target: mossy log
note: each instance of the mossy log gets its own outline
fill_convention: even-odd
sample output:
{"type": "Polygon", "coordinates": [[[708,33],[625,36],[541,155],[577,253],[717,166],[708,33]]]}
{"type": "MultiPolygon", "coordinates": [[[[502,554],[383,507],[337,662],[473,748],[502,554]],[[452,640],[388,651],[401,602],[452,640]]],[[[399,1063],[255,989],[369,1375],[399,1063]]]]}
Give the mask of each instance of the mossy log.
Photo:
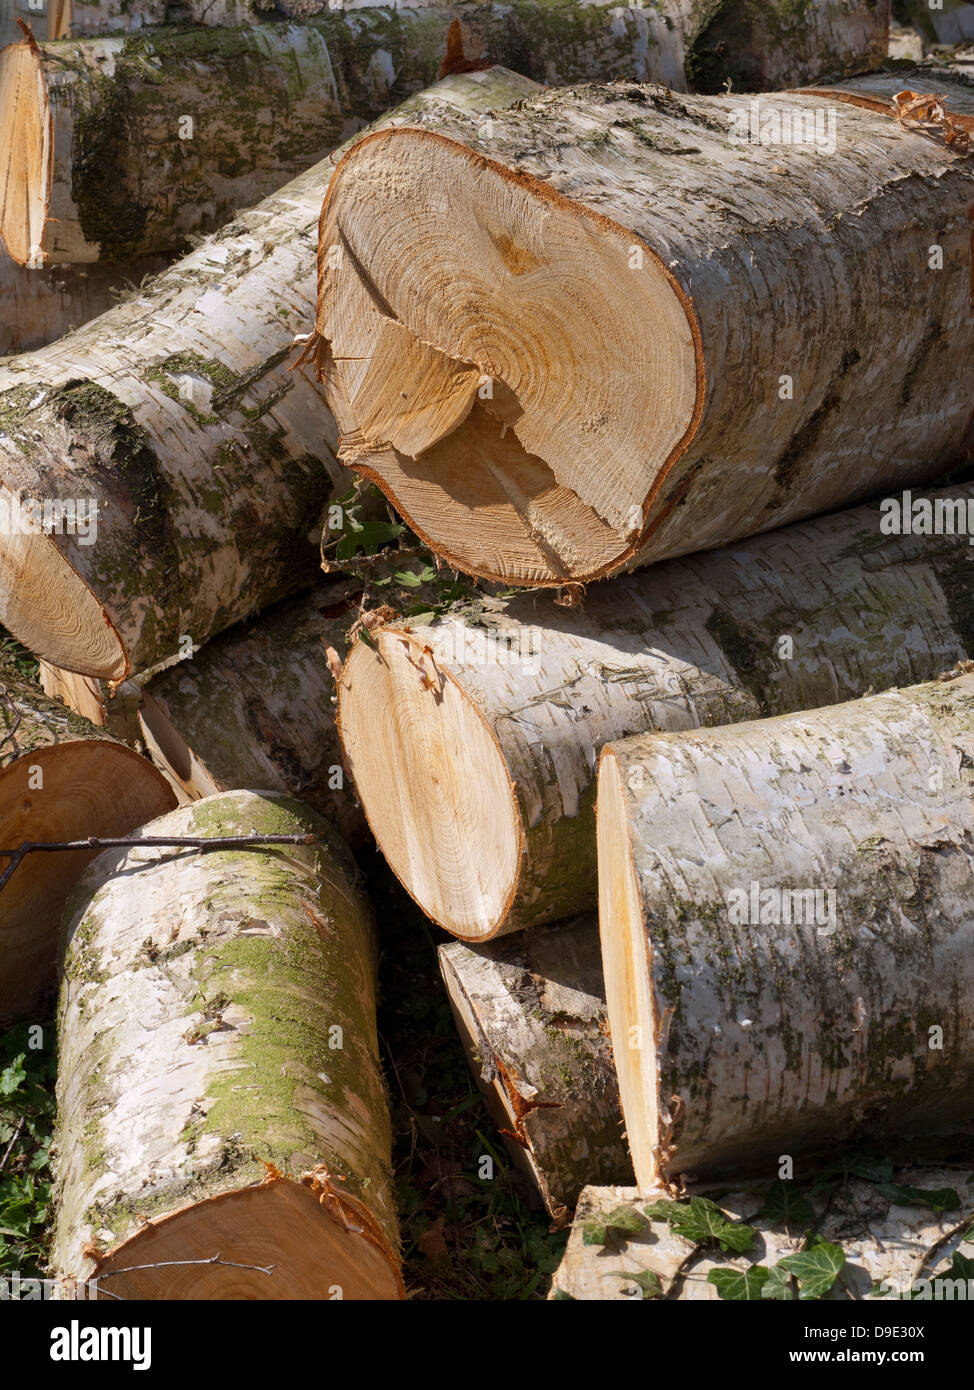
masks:
{"type": "Polygon", "coordinates": [[[267,793],[230,792],[184,807],[144,828],[144,835],[214,837],[245,834],[314,834],[315,844],[229,850],[137,848],[105,853],[89,870],[69,908],[60,1002],[56,1209],[53,1264],[61,1277],[98,1278],[102,1298],[393,1299],[403,1297],[390,1178],[391,1130],[377,1047],[372,919],[347,852],[325,823],[299,802],[267,793]]]}
{"type": "Polygon", "coordinates": [[[974,911],[974,675],[961,676],[815,711],[720,729],[640,736],[607,746],[600,758],[597,815],[600,926],[610,1026],[629,1143],[639,1186],[765,1170],[781,1156],[817,1151],[851,1136],[945,1134],[974,1117],[974,911]]]}
{"type": "Polygon", "coordinates": [[[579,609],[562,608],[546,593],[476,601],[430,623],[393,624],[373,634],[374,646],[355,643],[339,681],[339,724],[347,762],[373,833],[394,872],[427,914],[458,937],[475,942],[596,907],[595,766],[602,744],[638,733],[724,724],[847,700],[874,690],[931,679],[974,653],[974,554],[962,522],[968,513],[974,533],[974,484],[915,496],[917,507],[946,532],[935,508],[944,509],[955,534],[890,534],[892,513],[883,503],[807,522],[714,552],[678,559],[589,589],[579,609]]]}
{"type": "Polygon", "coordinates": [[[465,1050],[493,1117],[515,1162],[533,1180],[552,1218],[563,1224],[586,1183],[631,1183],[632,1167],[623,1132],[617,1082],[609,1046],[597,922],[592,914],[526,935],[473,949],[457,941],[439,947],[440,968],[465,1050]]]}
{"type": "MultiPolygon", "coordinates": [[[[767,1270],[806,1248],[806,1231],[813,1223],[821,1240],[841,1249],[844,1259],[838,1278],[826,1296],[830,1300],[870,1300],[876,1297],[934,1297],[937,1287],[920,1281],[951,1280],[950,1290],[939,1293],[940,1298],[968,1297],[966,1289],[958,1295],[952,1255],[971,1259],[964,1215],[974,1215],[974,1191],[969,1164],[953,1167],[911,1164],[880,1173],[874,1182],[860,1176],[804,1187],[797,1182],[717,1192],[713,1199],[728,1222],[747,1225],[756,1232],[752,1251],[740,1255],[712,1244],[694,1245],[661,1217],[647,1218],[644,1211],[660,1199],[634,1188],[589,1185],[583,1192],[563,1259],[553,1278],[549,1299],[636,1301],[661,1297],[670,1301],[718,1300],[721,1295],[709,1276],[718,1268],[743,1276],[755,1265],[767,1270]],[[918,1192],[941,1198],[952,1191],[958,1202],[945,1216],[911,1194],[918,1192]],[[787,1201],[804,1203],[801,1219],[784,1220],[787,1201]]],[[[759,1301],[767,1276],[751,1274],[751,1297],[759,1301]]],[[[795,1300],[799,1292],[793,1277],[777,1296],[795,1300]]]]}
{"type": "MultiPolygon", "coordinates": [[[[314,318],[315,226],[332,165],[324,161],[248,212],[153,281],[142,293],[57,343],[0,365],[0,492],[27,499],[94,498],[98,505],[97,543],[84,545],[72,534],[0,534],[0,622],[49,664],[114,683],[177,655],[188,637],[194,647],[259,609],[309,586],[319,572],[320,513],[335,484],[347,488],[348,475],[335,460],[336,436],[319,386],[305,372],[289,370],[293,336],[314,318]]],[[[482,111],[517,100],[532,84],[500,69],[449,78],[391,113],[388,119],[419,120],[455,104],[482,111]]]]}
{"type": "MultiPolygon", "coordinates": [[[[875,66],[886,56],[888,31],[887,0],[810,0],[798,6],[791,0],[738,0],[701,4],[694,0],[657,0],[651,5],[619,6],[599,0],[592,4],[571,0],[511,0],[502,6],[461,2],[454,11],[463,18],[468,55],[507,63],[540,80],[558,84],[595,79],[657,80],[675,89],[723,90],[729,80],[737,90],[790,85],[875,66]],[[520,44],[516,63],[498,48],[498,39],[507,35],[520,44]]],[[[233,26],[281,15],[301,21],[330,10],[329,0],[190,0],[184,8],[195,23],[233,26]]],[[[69,32],[80,35],[166,22],[165,0],[74,0],[69,32]]],[[[341,0],[343,12],[373,7],[376,0],[341,0]]],[[[56,38],[67,32],[62,23],[47,35],[56,38]]],[[[401,8],[426,7],[425,0],[412,0],[401,8]]]]}
{"type": "MultiPolygon", "coordinates": [[[[875,495],[882,488],[928,483],[974,444],[967,365],[974,359],[970,280],[974,163],[964,144],[974,130],[974,84],[938,69],[933,90],[946,96],[956,127],[910,128],[868,78],[825,91],[688,97],[650,86],[587,86],[544,92],[481,125],[459,116],[431,129],[389,128],[359,142],[339,164],[323,205],[319,246],[321,273],[314,357],[340,428],[342,461],[377,484],[430,547],[455,568],[505,584],[557,586],[715,546],[875,495]]],[[[884,79],[897,90],[932,81],[929,68],[884,79]]]]}
{"type": "Polygon", "coordinates": [[[139,711],[142,736],[154,760],[192,801],[225,790],[261,787],[298,796],[338,828],[345,842],[358,847],[367,837],[364,818],[345,773],[335,717],[335,682],[327,655],[332,649],[332,664],[345,655],[345,634],[357,615],[347,582],[339,581],[315,589],[310,595],[272,608],[253,622],[237,626],[205,646],[197,655],[158,674],[143,688],[139,711]]]}
{"type": "Polygon", "coordinates": [[[18,265],[0,247],[0,357],[42,347],[110,309],[121,300],[136,292],[145,277],[163,270],[167,259],[160,256],[142,257],[112,265],[60,266],[34,270],[18,265]]]}
{"type": "MultiPolygon", "coordinates": [[[[0,658],[0,849],[15,850],[26,842],[57,842],[123,835],[175,806],[175,798],[164,778],[146,759],[49,698],[5,657],[0,658]]],[[[43,1021],[46,996],[54,994],[59,921],[67,897],[97,850],[78,850],[56,854],[40,852],[26,854],[0,892],[0,1027],[18,1017],[43,1021]]],[[[10,859],[0,855],[0,873],[8,868],[10,859]]]]}

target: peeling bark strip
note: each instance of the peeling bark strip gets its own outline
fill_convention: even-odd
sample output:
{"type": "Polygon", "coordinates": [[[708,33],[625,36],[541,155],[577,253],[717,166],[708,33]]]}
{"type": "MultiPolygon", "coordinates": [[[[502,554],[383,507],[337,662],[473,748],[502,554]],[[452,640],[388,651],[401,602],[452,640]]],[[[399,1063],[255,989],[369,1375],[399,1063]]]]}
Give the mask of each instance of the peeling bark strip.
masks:
{"type": "MultiPolygon", "coordinates": [[[[44,695],[36,685],[19,675],[9,660],[0,657],[0,849],[15,850],[26,841],[74,840],[91,836],[120,836],[172,808],[176,800],[164,779],[150,762],[44,695]]],[[[96,852],[73,852],[55,856],[27,856],[0,894],[0,1027],[18,1018],[36,1018],[45,995],[54,991],[58,924],[67,897],[96,852]]],[[[11,862],[0,856],[0,872],[11,862]]]]}
{"type": "Polygon", "coordinates": [[[371,915],[347,853],[322,820],[296,801],[267,793],[231,792],[196,803],[144,827],[145,835],[212,835],[315,832],[317,846],[231,851],[117,850],[102,855],[82,882],[70,913],[59,1010],[58,1162],[53,1263],[60,1277],[98,1277],[106,1291],[128,1298],[335,1298],[402,1298],[390,1180],[391,1132],[377,1049],[371,915]],[[270,1274],[207,1264],[214,1258],[273,1270],[270,1274]],[[180,1260],[201,1262],[194,1266],[122,1270],[180,1260]]]}
{"type": "Polygon", "coordinates": [[[624,1114],[638,1184],[649,1187],[678,1177],[766,1171],[771,1157],[820,1149],[851,1135],[947,1133],[974,1115],[974,911],[974,677],[962,676],[825,709],[722,729],[642,736],[609,745],[600,759],[598,798],[599,911],[608,1009],[624,1114]]]}
{"type": "MultiPolygon", "coordinates": [[[[720,1294],[707,1277],[714,1269],[730,1269],[742,1275],[756,1262],[768,1269],[805,1248],[805,1230],[797,1221],[789,1232],[787,1224],[761,1212],[768,1183],[758,1188],[718,1192],[713,1199],[729,1222],[747,1224],[758,1232],[751,1254],[741,1255],[712,1246],[697,1248],[662,1219],[643,1220],[641,1228],[612,1245],[585,1244],[585,1231],[624,1211],[641,1218],[654,1197],[631,1187],[589,1186],[583,1192],[563,1259],[553,1279],[549,1299],[632,1301],[639,1298],[639,1283],[656,1287],[655,1296],[682,1301],[719,1300],[720,1294]]],[[[842,1249],[845,1259],[834,1297],[871,1300],[878,1286],[886,1285],[886,1297],[900,1296],[913,1285],[923,1298],[922,1280],[950,1279],[953,1251],[969,1259],[963,1227],[945,1242],[944,1225],[974,1210],[974,1185],[970,1180],[970,1163],[961,1167],[908,1166],[895,1169],[890,1182],[879,1185],[853,1177],[836,1189],[802,1189],[798,1183],[787,1183],[788,1192],[800,1191],[813,1212],[821,1239],[842,1249]],[[903,1200],[910,1188],[935,1192],[951,1188],[957,1195],[960,1207],[945,1218],[923,1204],[909,1205],[903,1200]],[[927,1252],[940,1245],[932,1261],[927,1252]]]]}
{"type": "Polygon", "coordinates": [[[145,277],[165,268],[166,258],[159,256],[138,258],[113,265],[61,266],[33,270],[17,265],[0,247],[0,357],[42,347],[105,312],[134,292],[145,277]]]}
{"type": "MultiPolygon", "coordinates": [[[[0,535],[0,623],[51,665],[115,683],[178,653],[185,635],[197,646],[236,621],[310,584],[319,571],[317,519],[334,483],[346,487],[348,476],[334,458],[335,433],[320,389],[306,373],[289,371],[293,336],[312,321],[315,295],[314,228],[332,166],[324,161],[236,220],[150,284],[143,293],[58,343],[0,365],[0,493],[26,498],[93,497],[99,502],[97,541],[81,546],[74,535],[0,535]]],[[[451,78],[392,112],[388,119],[421,120],[454,104],[482,112],[519,99],[533,84],[501,70],[451,78]]]]}
{"type": "MultiPolygon", "coordinates": [[[[503,6],[459,3],[454,10],[467,28],[467,58],[487,54],[494,62],[507,62],[538,80],[561,84],[598,78],[660,81],[675,89],[723,90],[729,79],[737,90],[793,85],[874,66],[886,57],[888,42],[888,5],[885,0],[811,0],[797,7],[792,0],[730,0],[702,5],[696,0],[656,0],[652,6],[630,8],[598,0],[591,4],[573,0],[506,0],[503,6]],[[519,44],[515,58],[501,49],[503,39],[519,44]],[[471,54],[470,38],[485,40],[492,40],[471,54]]],[[[197,24],[241,25],[278,14],[303,21],[330,8],[325,0],[189,0],[188,15],[197,24]]],[[[70,30],[76,35],[166,22],[164,0],[115,0],[88,4],[75,2],[70,30]]],[[[343,0],[342,11],[372,9],[374,0],[343,0]]],[[[427,8],[423,0],[414,0],[404,9],[427,8]]]]}
{"type": "Polygon", "coordinates": [[[235,627],[202,649],[193,660],[180,663],[155,677],[143,691],[139,718],[143,738],[156,763],[192,801],[223,790],[259,787],[296,795],[336,826],[348,844],[362,845],[368,832],[350,780],[345,777],[335,718],[335,684],[325,656],[328,647],[344,657],[345,635],[355,611],[347,599],[349,585],[343,581],[320,587],[304,598],[270,609],[255,622],[235,627]]]}
{"type": "MultiPolygon", "coordinates": [[[[891,508],[872,505],[771,533],[723,550],[683,558],[590,589],[580,610],[559,608],[548,594],[523,595],[464,606],[430,625],[390,626],[353,647],[339,682],[339,724],[348,765],[373,833],[393,871],[427,914],[461,939],[477,941],[594,908],[596,900],[594,805],[596,760],[603,743],[641,733],[732,723],[851,699],[869,691],[931,679],[974,652],[974,552],[967,534],[883,534],[891,508]],[[438,673],[439,694],[428,682],[438,673]]],[[[916,502],[956,499],[974,522],[974,484],[915,496],[916,502]]]]}
{"type": "Polygon", "coordinates": [[[592,914],[517,939],[472,949],[458,941],[439,947],[440,968],[465,1050],[510,1154],[536,1185],[552,1218],[563,1224],[584,1185],[597,1176],[599,1183],[632,1182],[632,1167],[622,1127],[617,1081],[607,1034],[606,1011],[597,924],[592,914]]]}
{"type": "MultiPolygon", "coordinates": [[[[457,569],[503,582],[549,587],[712,547],[902,485],[928,482],[961,452],[970,413],[969,363],[974,360],[969,210],[974,200],[974,158],[897,121],[894,101],[864,107],[827,95],[780,92],[761,97],[678,97],[660,88],[590,86],[543,93],[486,123],[457,116],[432,130],[388,129],[358,143],[335,172],[321,215],[316,360],[342,434],[342,461],[376,482],[427,543],[457,569]]],[[[974,113],[974,87],[936,71],[952,112],[974,113]]],[[[896,84],[920,90],[931,69],[896,73],[896,84]]]]}

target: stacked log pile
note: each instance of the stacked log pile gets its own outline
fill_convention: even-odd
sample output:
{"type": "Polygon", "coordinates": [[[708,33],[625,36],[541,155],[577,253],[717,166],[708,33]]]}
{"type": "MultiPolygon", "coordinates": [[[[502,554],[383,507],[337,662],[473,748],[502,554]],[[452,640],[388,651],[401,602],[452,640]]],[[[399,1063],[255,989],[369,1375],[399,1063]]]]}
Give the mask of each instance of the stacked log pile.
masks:
{"type": "Polygon", "coordinates": [[[375,862],[374,847],[439,937],[437,984],[522,1189],[557,1229],[576,1219],[551,1298],[865,1298],[880,1285],[963,1269],[964,1223],[946,1235],[928,1218],[974,1201],[960,1169],[974,1130],[974,547],[973,82],[963,62],[886,69],[886,3],[816,0],[806,6],[513,4],[191,3],[177,29],[164,5],[58,1],[42,43],[29,34],[0,52],[0,352],[0,530],[0,726],[0,1021],[35,1019],[59,982],[54,1273],[107,1299],[396,1300],[405,1297],[385,1065],[409,1107],[394,1050],[379,1056],[378,945],[367,885],[404,913],[375,862]],[[898,1158],[881,1179],[843,1159],[866,1134],[898,1158]],[[808,1255],[836,1266],[811,1292],[808,1255]]]}

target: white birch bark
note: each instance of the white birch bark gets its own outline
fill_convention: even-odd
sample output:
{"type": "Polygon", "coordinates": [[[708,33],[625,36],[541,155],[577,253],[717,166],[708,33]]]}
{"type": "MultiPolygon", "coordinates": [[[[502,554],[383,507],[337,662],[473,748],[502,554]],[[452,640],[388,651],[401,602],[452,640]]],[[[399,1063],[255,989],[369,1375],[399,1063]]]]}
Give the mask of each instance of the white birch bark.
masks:
{"type": "Polygon", "coordinates": [[[818,1151],[854,1136],[950,1134],[974,1116],[974,1063],[969,1044],[974,1021],[974,675],[964,675],[823,709],[725,728],[643,736],[608,745],[601,754],[598,795],[599,913],[609,1017],[626,1126],[638,1184],[648,1186],[679,1178],[767,1172],[783,1156],[818,1151]]]}
{"type": "Polygon", "coordinates": [[[510,1154],[535,1184],[552,1218],[562,1225],[569,1217],[583,1187],[597,1177],[602,1184],[632,1182],[632,1170],[622,1126],[617,1083],[608,1039],[597,922],[592,914],[514,939],[473,949],[457,941],[439,948],[440,967],[466,1053],[510,1154]]]}
{"type": "Polygon", "coordinates": [[[373,636],[378,650],[357,642],[339,682],[339,722],[347,760],[369,823],[392,869],[428,915],[459,937],[477,941],[595,907],[596,894],[594,811],[596,761],[603,743],[632,735],[718,725],[847,700],[868,692],[933,678],[974,652],[974,486],[969,484],[852,510],[591,587],[580,609],[559,608],[548,594],[479,600],[430,623],[393,624],[373,636]]]}
{"type": "Polygon", "coordinates": [[[59,1014],[58,1150],[53,1265],[61,1277],[97,1277],[103,1290],[128,1298],[395,1299],[403,1296],[390,1182],[390,1125],[377,1048],[372,920],[346,851],[322,821],[299,802],[265,793],[232,792],[183,808],[144,827],[145,835],[313,834],[316,843],[223,851],[141,848],[106,852],[87,873],[68,920],[59,1014]]]}
{"type": "Polygon", "coordinates": [[[388,130],[360,143],[340,164],[323,206],[316,360],[342,434],[342,460],[377,483],[419,534],[453,567],[500,582],[550,587],[718,545],[875,495],[881,489],[930,482],[971,446],[970,206],[974,200],[974,162],[964,143],[974,131],[974,86],[963,76],[926,68],[885,79],[886,85],[943,93],[958,122],[955,139],[900,123],[892,99],[877,101],[869,77],[842,84],[863,106],[826,92],[683,98],[653,87],[582,87],[539,95],[484,125],[459,118],[432,131],[388,130]]]}

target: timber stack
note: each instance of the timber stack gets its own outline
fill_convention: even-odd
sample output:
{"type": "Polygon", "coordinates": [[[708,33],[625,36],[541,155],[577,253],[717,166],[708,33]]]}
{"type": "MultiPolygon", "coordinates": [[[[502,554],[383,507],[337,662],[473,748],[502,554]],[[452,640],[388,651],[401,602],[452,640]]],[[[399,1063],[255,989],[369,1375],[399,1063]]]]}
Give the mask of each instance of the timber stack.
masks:
{"type": "Polygon", "coordinates": [[[549,1293],[537,1270],[520,1293],[557,1299],[861,1299],[961,1273],[973,1209],[945,1235],[939,1218],[974,1205],[974,679],[974,239],[974,64],[962,48],[891,66],[886,0],[612,6],[575,0],[405,5],[292,0],[186,4],[175,26],[167,4],[51,0],[36,34],[0,6],[0,420],[0,1023],[31,1025],[57,1014],[58,1070],[51,1273],[101,1298],[400,1301],[435,1265],[446,1217],[499,1163],[543,1224],[572,1231],[549,1293]],[[414,923],[426,942],[422,981],[474,1086],[443,1104],[406,1072],[399,1035],[380,1051],[379,998],[414,923]],[[418,1242],[399,1203],[417,1144],[476,1105],[480,1171],[437,1170],[421,1208],[448,1205],[418,1242]],[[852,1157],[866,1136],[887,1155],[880,1170],[852,1157]]]}

